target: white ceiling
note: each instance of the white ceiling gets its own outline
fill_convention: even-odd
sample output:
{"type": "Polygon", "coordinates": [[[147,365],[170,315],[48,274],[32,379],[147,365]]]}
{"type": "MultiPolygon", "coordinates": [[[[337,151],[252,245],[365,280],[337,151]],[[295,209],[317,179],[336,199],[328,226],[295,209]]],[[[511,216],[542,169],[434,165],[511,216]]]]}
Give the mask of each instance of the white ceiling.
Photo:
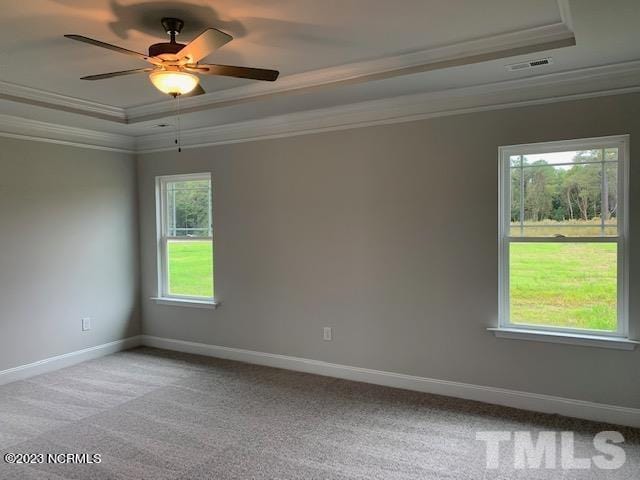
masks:
{"type": "MultiPolygon", "coordinates": [[[[153,42],[166,41],[159,22],[162,16],[178,16],[187,22],[179,41],[186,42],[206,27],[216,27],[233,35],[235,39],[208,58],[210,62],[279,69],[282,76],[274,85],[286,84],[287,80],[319,71],[334,72],[354,64],[363,65],[413,52],[431,52],[439,48],[547,26],[562,25],[575,34],[575,46],[418,73],[396,74],[377,80],[368,78],[349,85],[327,83],[326,87],[285,95],[281,93],[231,105],[210,104],[184,116],[183,126],[190,128],[400,95],[432,92],[550,74],[640,59],[640,0],[393,0],[178,0],[26,0],[3,0],[3,44],[0,51],[0,81],[119,108],[126,115],[141,106],[168,100],[151,86],[145,74],[93,82],[79,80],[80,76],[139,67],[144,63],[117,53],[65,39],[64,33],[77,33],[142,52],[153,42]],[[541,56],[553,56],[553,65],[534,70],[507,72],[504,65],[541,56]]],[[[146,134],[166,113],[129,126],[73,113],[63,113],[12,93],[0,101],[0,113],[132,135],[146,134]]],[[[252,81],[207,77],[201,80],[212,101],[231,92],[258,89],[252,81]]]]}

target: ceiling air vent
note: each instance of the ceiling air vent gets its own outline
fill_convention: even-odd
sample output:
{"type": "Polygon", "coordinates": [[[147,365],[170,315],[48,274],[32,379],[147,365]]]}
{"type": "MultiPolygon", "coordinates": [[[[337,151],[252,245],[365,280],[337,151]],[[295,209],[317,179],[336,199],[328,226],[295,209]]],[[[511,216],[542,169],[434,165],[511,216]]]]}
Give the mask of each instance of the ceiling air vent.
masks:
{"type": "Polygon", "coordinates": [[[526,62],[523,62],[507,65],[506,68],[509,71],[518,71],[523,70],[540,67],[552,64],[553,62],[551,57],[547,57],[545,58],[538,59],[526,62]]]}

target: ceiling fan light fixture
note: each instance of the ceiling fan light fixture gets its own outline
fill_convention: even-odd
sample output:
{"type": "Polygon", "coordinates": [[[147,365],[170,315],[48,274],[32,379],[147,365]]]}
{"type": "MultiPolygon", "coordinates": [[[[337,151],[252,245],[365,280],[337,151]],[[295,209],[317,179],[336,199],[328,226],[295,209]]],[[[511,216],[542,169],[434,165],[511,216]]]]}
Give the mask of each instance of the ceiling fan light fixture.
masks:
{"type": "Polygon", "coordinates": [[[187,94],[195,89],[199,83],[199,78],[195,75],[181,71],[158,70],[150,73],[149,78],[152,83],[157,89],[166,94],[174,96],[187,94]]]}

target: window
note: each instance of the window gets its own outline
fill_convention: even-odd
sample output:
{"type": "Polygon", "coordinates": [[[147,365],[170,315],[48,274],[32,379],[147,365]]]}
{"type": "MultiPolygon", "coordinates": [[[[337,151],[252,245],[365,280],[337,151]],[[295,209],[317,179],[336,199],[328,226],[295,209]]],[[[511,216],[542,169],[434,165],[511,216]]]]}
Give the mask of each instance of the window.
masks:
{"type": "Polygon", "coordinates": [[[627,297],[626,288],[627,188],[628,136],[611,137],[504,147],[500,148],[500,218],[499,237],[500,259],[500,328],[587,335],[627,337],[627,297]]]}
{"type": "Polygon", "coordinates": [[[158,297],[176,299],[202,301],[213,301],[214,295],[213,257],[212,198],[211,178],[209,174],[194,174],[162,177],[157,177],[157,187],[159,278],[158,297]]]}

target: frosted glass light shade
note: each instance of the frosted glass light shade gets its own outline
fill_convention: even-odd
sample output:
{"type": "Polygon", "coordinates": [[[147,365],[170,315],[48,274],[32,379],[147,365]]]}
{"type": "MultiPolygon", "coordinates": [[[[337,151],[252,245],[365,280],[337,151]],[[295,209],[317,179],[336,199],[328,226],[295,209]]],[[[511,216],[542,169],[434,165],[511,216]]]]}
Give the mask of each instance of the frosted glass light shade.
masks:
{"type": "Polygon", "coordinates": [[[154,86],[163,93],[173,95],[182,95],[190,92],[199,84],[199,78],[195,75],[186,72],[176,71],[169,71],[161,70],[150,73],[149,77],[154,86]]]}

